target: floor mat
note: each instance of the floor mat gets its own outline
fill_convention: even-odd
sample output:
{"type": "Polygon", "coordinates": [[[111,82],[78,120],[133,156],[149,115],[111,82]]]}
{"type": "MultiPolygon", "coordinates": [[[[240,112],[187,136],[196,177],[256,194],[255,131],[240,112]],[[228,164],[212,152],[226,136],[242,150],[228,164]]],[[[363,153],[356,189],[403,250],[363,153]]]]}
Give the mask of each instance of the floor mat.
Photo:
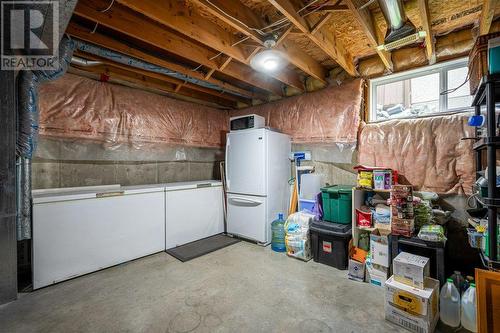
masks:
{"type": "Polygon", "coordinates": [[[230,237],[222,234],[219,234],[183,245],[173,248],[166,250],[166,252],[181,261],[185,262],[198,257],[234,244],[240,242],[240,240],[235,238],[230,237]]]}

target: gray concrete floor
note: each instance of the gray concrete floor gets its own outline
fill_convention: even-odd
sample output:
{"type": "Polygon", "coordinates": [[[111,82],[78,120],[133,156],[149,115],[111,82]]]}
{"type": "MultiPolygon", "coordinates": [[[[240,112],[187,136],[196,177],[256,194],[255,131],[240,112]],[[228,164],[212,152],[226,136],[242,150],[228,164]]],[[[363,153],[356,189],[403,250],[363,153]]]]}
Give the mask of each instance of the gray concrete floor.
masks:
{"type": "Polygon", "coordinates": [[[382,288],[347,280],[347,273],[312,261],[306,263],[246,242],[242,242],[183,264],[165,253],[157,254],[23,295],[16,301],[0,307],[0,332],[346,332],[407,332],[384,320],[384,293],[382,288]]]}

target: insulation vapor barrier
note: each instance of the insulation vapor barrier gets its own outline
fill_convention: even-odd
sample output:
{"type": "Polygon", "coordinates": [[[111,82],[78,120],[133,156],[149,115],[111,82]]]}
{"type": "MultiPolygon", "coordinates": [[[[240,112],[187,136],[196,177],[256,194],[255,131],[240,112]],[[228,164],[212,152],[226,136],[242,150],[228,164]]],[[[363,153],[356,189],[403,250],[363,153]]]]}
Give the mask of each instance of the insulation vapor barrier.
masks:
{"type": "Polygon", "coordinates": [[[363,80],[357,79],[352,81],[344,83],[340,86],[332,86],[319,91],[292,97],[279,101],[229,112],[229,116],[235,116],[249,114],[257,114],[265,117],[267,126],[278,129],[291,136],[294,143],[335,143],[341,145],[345,144],[354,145],[357,140],[357,132],[360,120],[360,113],[362,100],[363,80]]]}
{"type": "Polygon", "coordinates": [[[224,142],[224,134],[227,129],[227,112],[208,107],[176,100],[163,96],[123,86],[99,82],[71,74],[67,74],[59,80],[45,84],[40,88],[40,134],[49,137],[75,139],[88,139],[103,143],[107,149],[118,149],[125,145],[135,149],[147,149],[149,144],[163,143],[202,147],[221,147],[224,142]]]}
{"type": "Polygon", "coordinates": [[[17,154],[26,158],[31,158],[36,148],[39,125],[39,109],[38,92],[40,84],[48,81],[55,80],[60,77],[66,72],[72,57],[74,44],[65,36],[60,43],[59,48],[59,69],[55,70],[33,71],[20,71],[18,82],[19,116],[19,122],[17,145],[17,154]]]}
{"type": "Polygon", "coordinates": [[[472,145],[471,140],[461,140],[463,137],[474,137],[473,129],[467,125],[468,113],[452,115],[417,119],[395,120],[364,125],[360,132],[359,143],[359,163],[364,165],[386,167],[396,169],[402,176],[406,183],[414,185],[416,189],[431,191],[446,194],[471,194],[474,181],[474,163],[472,145]]]}

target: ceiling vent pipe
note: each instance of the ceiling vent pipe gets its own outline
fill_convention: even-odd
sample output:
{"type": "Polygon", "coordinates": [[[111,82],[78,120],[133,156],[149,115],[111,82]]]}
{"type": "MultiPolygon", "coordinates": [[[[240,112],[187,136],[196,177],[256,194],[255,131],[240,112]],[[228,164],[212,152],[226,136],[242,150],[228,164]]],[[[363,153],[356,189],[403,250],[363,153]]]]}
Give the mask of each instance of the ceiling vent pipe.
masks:
{"type": "Polygon", "coordinates": [[[79,57],[73,56],[71,59],[71,64],[77,65],[83,67],[88,67],[97,66],[103,63],[100,61],[93,61],[85,59],[79,57]]]}
{"type": "Polygon", "coordinates": [[[384,42],[385,44],[389,44],[396,41],[413,34],[415,34],[416,30],[415,26],[408,19],[406,15],[403,3],[403,0],[378,0],[380,7],[384,17],[388,24],[388,28],[384,42]]]}

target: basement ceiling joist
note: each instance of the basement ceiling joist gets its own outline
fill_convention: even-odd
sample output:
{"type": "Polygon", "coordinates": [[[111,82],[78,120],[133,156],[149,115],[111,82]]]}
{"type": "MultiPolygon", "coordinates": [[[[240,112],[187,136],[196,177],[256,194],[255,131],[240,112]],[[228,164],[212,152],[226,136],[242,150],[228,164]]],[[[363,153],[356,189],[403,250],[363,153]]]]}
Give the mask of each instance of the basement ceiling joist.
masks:
{"type": "MultiPolygon", "coordinates": [[[[333,69],[344,70],[352,76],[358,76],[355,64],[363,64],[364,59],[377,55],[383,62],[378,65],[385,73],[400,69],[396,50],[392,53],[376,50],[383,41],[387,25],[376,1],[362,0],[148,0],[80,0],[67,31],[71,36],[91,44],[138,59],[177,73],[168,78],[123,67],[112,61],[99,69],[120,76],[120,80],[129,73],[134,84],[141,85],[141,77],[153,89],[159,90],[161,84],[165,84],[164,93],[188,98],[188,93],[197,94],[200,102],[218,105],[225,108],[235,103],[238,107],[266,102],[302,92],[319,89],[327,84],[327,75],[333,69]],[[276,48],[286,54],[290,63],[282,72],[270,75],[254,71],[249,65],[250,59],[264,48],[263,41],[272,32],[277,40],[276,48]]],[[[496,0],[405,0],[404,5],[408,18],[419,29],[426,31],[425,45],[428,62],[432,63],[439,48],[434,42],[451,31],[467,28],[478,21],[481,34],[489,33],[492,22],[500,12],[500,3],[496,0]]]]}
{"type": "Polygon", "coordinates": [[[344,47],[341,41],[337,39],[328,31],[323,26],[314,33],[311,33],[311,26],[312,26],[308,20],[298,14],[298,10],[290,0],[269,0],[270,3],[277,9],[296,27],[309,39],[342,67],[352,76],[356,76],[357,72],[355,67],[353,58],[344,47]]]}
{"type": "Polygon", "coordinates": [[[129,70],[116,66],[116,64],[103,64],[97,66],[87,67],[83,67],[72,65],[73,67],[92,73],[101,74],[105,74],[113,78],[140,85],[141,86],[158,90],[174,95],[175,94],[204,102],[213,103],[225,108],[233,109],[237,107],[237,103],[218,96],[192,89],[189,87],[184,87],[183,89],[177,90],[178,84],[167,81],[161,78],[156,78],[151,75],[146,75],[138,70],[137,69],[129,70]]]}
{"type": "Polygon", "coordinates": [[[420,14],[422,22],[422,27],[426,34],[425,42],[427,58],[430,64],[434,64],[436,61],[435,47],[433,33],[431,27],[430,13],[428,4],[428,0],[418,0],[418,5],[420,10],[420,14]]]}
{"type": "MultiPolygon", "coordinates": [[[[217,51],[213,51],[199,44],[182,37],[155,23],[131,11],[116,4],[105,12],[101,12],[98,8],[106,8],[107,1],[100,1],[80,0],[75,9],[75,15],[82,17],[131,37],[191,60],[211,69],[217,70],[221,67],[220,58],[217,51]]],[[[282,85],[279,81],[261,73],[255,72],[248,66],[235,62],[230,62],[224,70],[224,73],[236,79],[269,92],[275,95],[282,96],[283,92],[282,85]]]]}
{"type": "Polygon", "coordinates": [[[387,69],[391,72],[393,71],[393,65],[391,56],[390,52],[383,50],[377,49],[378,45],[383,44],[378,39],[377,28],[374,23],[371,13],[367,7],[361,8],[359,1],[353,0],[344,0],[353,15],[361,29],[363,30],[370,44],[370,46],[374,48],[387,69]]]}
{"type": "Polygon", "coordinates": [[[488,34],[492,23],[495,12],[496,6],[498,6],[498,0],[483,0],[483,6],[479,23],[480,35],[483,35],[488,34]]]}
{"type": "Polygon", "coordinates": [[[179,73],[195,79],[205,81],[218,86],[227,92],[245,96],[250,99],[258,99],[263,101],[267,101],[269,97],[268,95],[242,88],[212,77],[207,78],[205,74],[199,71],[194,71],[190,68],[168,60],[166,57],[160,57],[146,52],[138,48],[136,48],[124,43],[117,39],[105,35],[98,32],[91,33],[89,29],[81,26],[74,22],[71,22],[66,31],[69,35],[82,40],[119,53],[143,60],[149,63],[175,71],[179,73]]]}
{"type": "MultiPolygon", "coordinates": [[[[183,3],[176,0],[165,0],[160,2],[155,0],[143,0],[139,1],[131,0],[115,0],[119,3],[127,7],[148,17],[153,20],[170,28],[190,38],[217,50],[222,54],[225,54],[240,62],[248,65],[253,49],[242,47],[242,44],[247,38],[237,38],[228,31],[204,18],[194,11],[189,10],[183,3]]],[[[271,76],[286,84],[302,91],[304,90],[304,84],[302,80],[296,72],[288,70],[284,70],[271,76]]]]}
{"type": "MultiPolygon", "coordinates": [[[[238,0],[227,1],[221,0],[194,0],[194,2],[204,7],[210,13],[236,30],[251,38],[255,41],[262,45],[264,36],[257,31],[262,31],[266,25],[265,21],[238,0]]],[[[291,31],[286,28],[279,36],[278,48],[286,54],[291,63],[309,75],[325,83],[325,78],[327,74],[327,70],[320,64],[292,41],[286,40],[284,35],[291,31]]]]}
{"type": "MultiPolygon", "coordinates": [[[[217,98],[221,100],[231,101],[235,103],[238,102],[250,107],[251,103],[251,100],[222,92],[185,81],[174,77],[126,65],[121,64],[104,58],[89,54],[80,51],[76,51],[75,54],[88,60],[99,61],[103,65],[121,69],[133,73],[139,74],[147,78],[152,78],[173,84],[176,86],[176,92],[182,91],[186,89],[190,91],[197,91],[217,98]]],[[[224,103],[221,105],[225,105],[228,103],[224,103]]]]}

